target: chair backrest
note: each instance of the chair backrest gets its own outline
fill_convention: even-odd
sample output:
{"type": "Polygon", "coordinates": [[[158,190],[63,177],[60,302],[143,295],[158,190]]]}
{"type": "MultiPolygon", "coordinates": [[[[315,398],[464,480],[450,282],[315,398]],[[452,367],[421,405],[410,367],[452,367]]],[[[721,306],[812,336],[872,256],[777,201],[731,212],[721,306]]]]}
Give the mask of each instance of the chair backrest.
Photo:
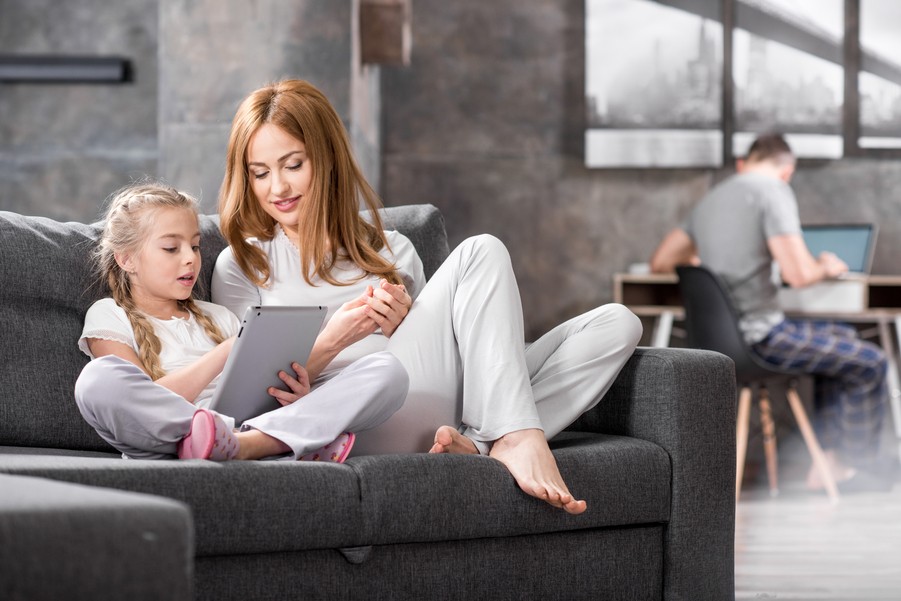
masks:
{"type": "Polygon", "coordinates": [[[685,324],[689,347],[721,352],[735,361],[737,381],[744,382],[763,380],[785,374],[775,368],[770,368],[754,355],[745,341],[738,324],[739,316],[727,287],[719,276],[704,266],[680,266],[676,268],[679,279],[679,286],[685,310],[685,324]]]}

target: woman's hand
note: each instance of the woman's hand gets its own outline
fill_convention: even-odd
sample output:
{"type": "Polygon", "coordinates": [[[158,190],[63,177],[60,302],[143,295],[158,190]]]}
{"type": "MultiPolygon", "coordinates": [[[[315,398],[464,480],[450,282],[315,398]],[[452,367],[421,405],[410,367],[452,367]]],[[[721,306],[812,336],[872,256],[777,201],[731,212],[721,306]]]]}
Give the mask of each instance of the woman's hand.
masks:
{"type": "Polygon", "coordinates": [[[342,350],[374,333],[379,325],[366,313],[368,292],[355,299],[343,304],[330,318],[316,340],[306,365],[306,369],[311,381],[315,381],[322,371],[342,350]]]}
{"type": "Polygon", "coordinates": [[[365,292],[358,298],[343,304],[340,309],[333,314],[317,338],[306,366],[311,381],[315,381],[325,367],[344,349],[374,333],[380,326],[385,336],[390,336],[407,315],[412,302],[404,287],[391,284],[381,279],[378,290],[368,286],[365,292]]]}
{"type": "Polygon", "coordinates": [[[338,352],[374,333],[378,326],[367,314],[368,291],[356,299],[343,304],[331,317],[318,338],[326,340],[329,347],[338,352]]]}
{"type": "Polygon", "coordinates": [[[278,376],[288,387],[289,391],[284,390],[274,387],[268,388],[268,392],[281,406],[287,406],[309,393],[311,387],[309,377],[305,368],[298,363],[294,362],[292,366],[296,376],[291,376],[285,371],[279,371],[278,376]]]}
{"type": "Polygon", "coordinates": [[[403,285],[397,285],[390,283],[384,279],[380,279],[378,288],[367,287],[367,314],[379,326],[386,337],[390,337],[405,318],[409,311],[412,304],[412,299],[403,285]]]}

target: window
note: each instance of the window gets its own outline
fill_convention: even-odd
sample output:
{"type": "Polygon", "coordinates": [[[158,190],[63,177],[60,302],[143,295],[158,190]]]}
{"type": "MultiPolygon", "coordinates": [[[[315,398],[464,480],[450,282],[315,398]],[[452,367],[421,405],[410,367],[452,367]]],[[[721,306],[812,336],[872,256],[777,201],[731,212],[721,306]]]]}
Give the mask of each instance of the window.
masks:
{"type": "Polygon", "coordinates": [[[836,159],[845,156],[901,156],[901,35],[901,0],[586,0],[585,79],[586,108],[585,163],[588,167],[718,167],[745,153],[755,135],[767,131],[783,131],[799,158],[836,159]]]}
{"type": "Polygon", "coordinates": [[[901,3],[896,0],[859,0],[859,55],[858,82],[857,86],[859,97],[859,133],[857,143],[860,149],[901,149],[901,38],[898,33],[901,22],[901,3]]]}

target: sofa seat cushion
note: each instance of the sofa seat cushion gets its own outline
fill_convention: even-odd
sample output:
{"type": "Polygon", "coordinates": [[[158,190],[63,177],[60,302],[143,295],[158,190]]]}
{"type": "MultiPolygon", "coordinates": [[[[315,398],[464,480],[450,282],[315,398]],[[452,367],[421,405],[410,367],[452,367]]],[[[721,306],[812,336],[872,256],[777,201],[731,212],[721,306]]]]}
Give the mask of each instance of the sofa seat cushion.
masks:
{"type": "Polygon", "coordinates": [[[195,526],[197,555],[220,555],[287,551],[360,545],[365,543],[358,479],[353,469],[343,465],[308,462],[257,461],[253,462],[234,461],[225,463],[197,460],[183,461],[110,459],[79,456],[0,454],[0,473],[37,476],[56,480],[158,495],[182,501],[192,508],[195,526]]]}
{"type": "Polygon", "coordinates": [[[639,439],[617,436],[593,435],[560,443],[554,451],[560,470],[572,493],[588,502],[588,510],[581,515],[573,516],[527,495],[519,489],[509,472],[499,461],[483,456],[442,455],[401,455],[355,458],[348,463],[358,472],[365,516],[370,523],[372,544],[423,542],[523,535],[582,529],[667,522],[670,511],[670,462],[667,453],[657,445],[639,439]]]}
{"type": "Polygon", "coordinates": [[[185,502],[193,508],[198,556],[270,552],[514,536],[594,528],[639,525],[667,522],[670,511],[670,462],[665,450],[652,443],[628,437],[595,435],[562,443],[554,452],[562,473],[574,494],[587,500],[589,508],[583,515],[571,516],[523,493],[500,461],[480,456],[412,454],[352,457],[345,465],[272,461],[215,463],[206,461],[145,461],[67,456],[0,454],[0,472],[38,476],[85,484],[158,494],[185,502]]]}

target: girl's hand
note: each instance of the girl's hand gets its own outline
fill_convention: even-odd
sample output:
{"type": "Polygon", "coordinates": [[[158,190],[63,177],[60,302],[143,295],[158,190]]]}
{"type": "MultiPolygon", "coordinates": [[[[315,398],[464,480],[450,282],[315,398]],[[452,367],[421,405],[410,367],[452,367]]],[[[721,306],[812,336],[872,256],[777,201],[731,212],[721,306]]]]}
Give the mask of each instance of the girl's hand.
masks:
{"type": "Polygon", "coordinates": [[[405,286],[393,284],[384,279],[380,279],[378,288],[368,287],[366,299],[369,317],[379,326],[386,337],[390,337],[405,318],[409,311],[412,304],[412,299],[406,291],[405,286]]]}
{"type": "Polygon", "coordinates": [[[295,376],[293,377],[283,370],[278,373],[279,378],[287,385],[290,391],[286,391],[275,387],[269,387],[268,392],[281,406],[287,406],[309,393],[311,387],[309,377],[305,368],[298,363],[294,362],[291,366],[295,372],[295,376]]]}

